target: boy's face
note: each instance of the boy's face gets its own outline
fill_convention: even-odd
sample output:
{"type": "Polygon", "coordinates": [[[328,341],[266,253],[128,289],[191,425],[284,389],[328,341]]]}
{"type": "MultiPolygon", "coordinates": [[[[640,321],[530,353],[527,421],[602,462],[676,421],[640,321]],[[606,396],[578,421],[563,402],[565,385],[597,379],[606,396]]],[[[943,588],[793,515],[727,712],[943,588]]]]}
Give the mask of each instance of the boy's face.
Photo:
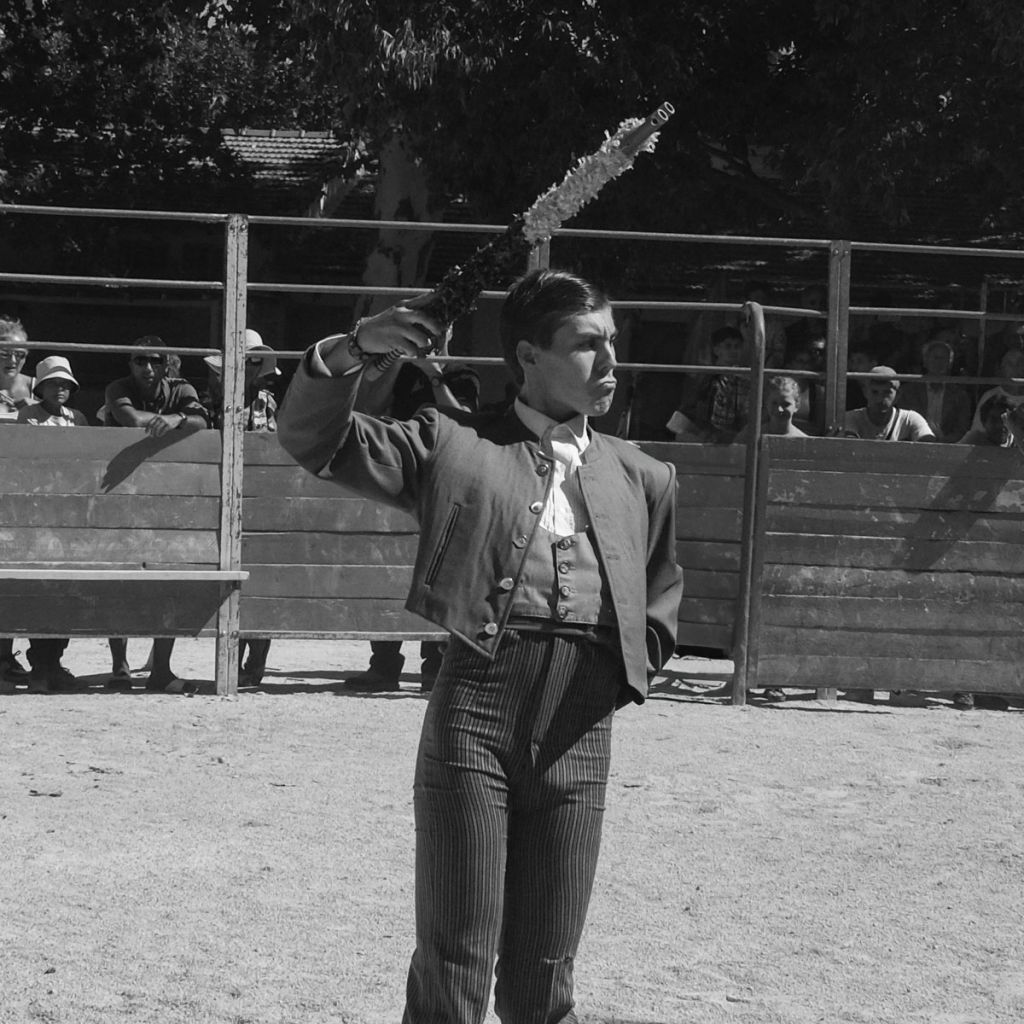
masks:
{"type": "Polygon", "coordinates": [[[553,334],[550,346],[545,349],[522,340],[517,351],[524,372],[526,397],[530,406],[560,422],[579,414],[596,417],[607,413],[611,407],[616,386],[615,369],[617,362],[614,348],[617,335],[611,307],[567,317],[553,334]]]}
{"type": "Polygon", "coordinates": [[[768,393],[767,406],[769,415],[779,420],[791,420],[798,410],[799,406],[796,397],[788,392],[773,389],[768,393]]]}
{"type": "Polygon", "coordinates": [[[51,413],[56,413],[70,400],[71,386],[67,381],[59,379],[52,379],[41,382],[37,387],[37,393],[44,408],[51,413]]]}
{"type": "Polygon", "coordinates": [[[740,338],[729,337],[724,339],[714,346],[713,353],[716,366],[739,366],[743,344],[740,338]]]}
{"type": "Polygon", "coordinates": [[[952,352],[942,344],[934,344],[925,350],[922,361],[925,373],[936,376],[943,376],[948,375],[952,362],[952,352]]]}

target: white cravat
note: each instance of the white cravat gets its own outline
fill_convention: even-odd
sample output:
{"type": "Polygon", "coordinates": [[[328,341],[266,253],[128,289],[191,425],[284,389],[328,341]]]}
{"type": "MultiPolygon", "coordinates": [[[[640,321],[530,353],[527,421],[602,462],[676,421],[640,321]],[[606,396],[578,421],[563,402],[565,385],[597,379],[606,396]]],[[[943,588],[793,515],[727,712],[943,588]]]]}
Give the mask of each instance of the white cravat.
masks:
{"type": "Polygon", "coordinates": [[[560,537],[584,531],[589,525],[589,518],[577,477],[577,472],[581,464],[581,456],[589,444],[586,416],[578,416],[564,423],[559,423],[516,399],[515,410],[521,421],[540,438],[542,450],[553,457],[553,478],[539,523],[540,527],[560,537]]]}

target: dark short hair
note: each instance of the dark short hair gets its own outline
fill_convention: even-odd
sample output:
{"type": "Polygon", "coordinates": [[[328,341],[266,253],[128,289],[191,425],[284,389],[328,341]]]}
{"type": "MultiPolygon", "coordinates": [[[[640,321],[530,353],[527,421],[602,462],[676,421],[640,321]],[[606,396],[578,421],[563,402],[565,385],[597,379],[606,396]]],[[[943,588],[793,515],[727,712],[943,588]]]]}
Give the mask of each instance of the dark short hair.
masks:
{"type": "Polygon", "coordinates": [[[1001,416],[1011,410],[1012,406],[1004,394],[996,394],[991,396],[983,402],[978,411],[978,415],[980,422],[984,423],[987,419],[994,415],[1001,416]]]}
{"type": "Polygon", "coordinates": [[[507,293],[500,314],[499,326],[504,358],[518,383],[522,383],[523,375],[516,353],[518,342],[524,339],[542,349],[550,347],[555,333],[564,321],[570,317],[606,308],[610,303],[604,292],[598,287],[567,271],[543,268],[529,272],[514,283],[507,293]]]}

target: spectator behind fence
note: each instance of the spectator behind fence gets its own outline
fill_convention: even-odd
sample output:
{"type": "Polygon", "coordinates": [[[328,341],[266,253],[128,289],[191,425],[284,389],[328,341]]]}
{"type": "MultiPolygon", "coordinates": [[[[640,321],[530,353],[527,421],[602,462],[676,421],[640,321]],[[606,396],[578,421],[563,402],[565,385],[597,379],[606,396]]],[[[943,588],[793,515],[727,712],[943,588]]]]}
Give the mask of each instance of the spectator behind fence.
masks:
{"type": "MultiPolygon", "coordinates": [[[[762,433],[787,437],[808,437],[809,435],[799,428],[794,421],[799,410],[801,394],[800,384],[794,378],[784,375],[773,375],[764,380],[764,400],[762,412],[762,433]]],[[[752,426],[749,422],[735,439],[736,443],[748,443],[752,426]]]]}
{"type": "Polygon", "coordinates": [[[873,376],[862,383],[867,406],[845,413],[845,435],[868,440],[901,441],[932,441],[936,440],[923,416],[916,412],[896,407],[895,402],[900,386],[896,371],[889,366],[879,365],[869,370],[873,376]]]}
{"type": "MultiPolygon", "coordinates": [[[[33,378],[21,372],[28,354],[27,333],[19,320],[10,316],[0,316],[0,426],[15,423],[20,409],[32,400],[33,378]]],[[[28,671],[15,656],[12,637],[0,637],[0,692],[9,692],[5,689],[28,678],[28,671]]]]}
{"type": "MultiPolygon", "coordinates": [[[[40,361],[37,366],[33,393],[38,402],[21,407],[17,423],[39,426],[70,427],[87,425],[86,417],[80,411],[69,409],[67,405],[73,392],[79,386],[67,359],[60,356],[52,356],[40,361]]],[[[37,693],[74,689],[75,677],[60,662],[69,642],[68,638],[31,638],[27,655],[32,670],[28,680],[29,691],[37,693]]],[[[6,684],[10,693],[14,684],[6,684]]]]}
{"type": "MultiPolygon", "coordinates": [[[[703,375],[697,389],[685,399],[685,405],[674,412],[666,425],[677,441],[709,441],[719,443],[730,443],[745,424],[748,399],[750,388],[749,380],[731,375],[703,375]]],[[[722,326],[711,334],[711,349],[714,366],[740,366],[746,361],[744,339],[740,330],[732,326],[722,326]]]]}
{"type": "Polygon", "coordinates": [[[31,402],[33,397],[33,378],[21,372],[28,354],[27,333],[19,320],[12,317],[0,316],[0,424],[14,422],[20,409],[31,402]]]}
{"type": "MultiPolygon", "coordinates": [[[[972,401],[962,385],[923,380],[906,383],[900,391],[899,404],[901,408],[917,412],[925,418],[931,431],[939,442],[954,443],[959,441],[970,426],[972,415],[972,401]]],[[[954,345],[938,332],[924,344],[921,355],[924,377],[942,377],[951,375],[956,353],[954,345]]]]}
{"type": "MultiPolygon", "coordinates": [[[[206,412],[193,386],[181,377],[169,377],[166,373],[166,354],[162,349],[163,342],[157,335],[139,337],[133,344],[129,359],[130,375],[114,381],[106,388],[105,403],[108,424],[112,426],[141,427],[154,437],[162,437],[174,431],[189,433],[205,428],[208,424],[206,412]]],[[[156,638],[153,644],[152,669],[145,685],[146,690],[181,694],[191,687],[173,675],[170,664],[174,638],[156,638]]],[[[111,687],[131,686],[131,677],[127,657],[127,638],[109,638],[112,661],[111,687]]]]}
{"type": "MultiPolygon", "coordinates": [[[[261,335],[253,329],[246,329],[244,339],[244,430],[258,432],[276,432],[277,404],[272,392],[266,384],[281,373],[276,364],[277,358],[272,348],[264,344],[261,335]]],[[[241,638],[239,645],[239,686],[251,687],[260,685],[264,675],[271,642],[271,638],[241,638]]],[[[223,359],[220,355],[203,357],[208,369],[208,388],[206,399],[208,415],[213,426],[219,429],[223,426],[223,359]]]]}
{"type": "MultiPolygon", "coordinates": [[[[980,396],[970,427],[971,431],[983,429],[980,412],[985,402],[993,396],[1000,395],[1006,399],[1011,409],[1015,411],[1018,407],[1024,405],[1024,384],[1007,381],[987,390],[980,396]]],[[[1000,375],[1009,378],[1024,378],[1024,351],[1018,348],[1010,348],[1004,353],[999,366],[1000,375]]],[[[1024,427],[1014,415],[1006,419],[1013,438],[1013,443],[1019,446],[1024,444],[1024,427]]]]}
{"type": "Polygon", "coordinates": [[[990,446],[1008,448],[1014,444],[1010,417],[1014,410],[1005,394],[992,394],[980,404],[978,412],[981,424],[980,428],[972,428],[965,433],[958,443],[967,445],[990,446]]]}
{"type": "MultiPolygon", "coordinates": [[[[479,375],[472,368],[424,360],[413,362],[403,360],[375,384],[375,388],[392,389],[387,414],[398,419],[410,419],[420,407],[459,408],[468,412],[475,412],[479,409],[480,387],[479,375]]],[[[346,681],[345,689],[355,692],[386,692],[400,690],[400,677],[405,660],[401,652],[402,641],[379,640],[370,642],[371,656],[367,671],[346,681]]],[[[420,642],[420,689],[424,694],[432,690],[441,666],[445,644],[441,641],[425,641],[420,642]]],[[[448,339],[444,340],[438,355],[448,355],[448,339]]]]}

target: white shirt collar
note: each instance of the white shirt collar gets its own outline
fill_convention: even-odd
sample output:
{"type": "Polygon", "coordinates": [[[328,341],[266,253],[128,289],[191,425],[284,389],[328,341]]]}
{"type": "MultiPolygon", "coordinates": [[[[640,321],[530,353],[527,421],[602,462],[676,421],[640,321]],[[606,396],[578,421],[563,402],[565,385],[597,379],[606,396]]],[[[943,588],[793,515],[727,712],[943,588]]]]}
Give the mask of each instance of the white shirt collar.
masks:
{"type": "Polygon", "coordinates": [[[513,409],[524,426],[536,435],[538,439],[543,439],[547,432],[558,426],[566,428],[562,440],[572,442],[581,454],[589,446],[588,419],[581,413],[567,421],[560,423],[526,404],[520,398],[516,398],[513,409]]]}

